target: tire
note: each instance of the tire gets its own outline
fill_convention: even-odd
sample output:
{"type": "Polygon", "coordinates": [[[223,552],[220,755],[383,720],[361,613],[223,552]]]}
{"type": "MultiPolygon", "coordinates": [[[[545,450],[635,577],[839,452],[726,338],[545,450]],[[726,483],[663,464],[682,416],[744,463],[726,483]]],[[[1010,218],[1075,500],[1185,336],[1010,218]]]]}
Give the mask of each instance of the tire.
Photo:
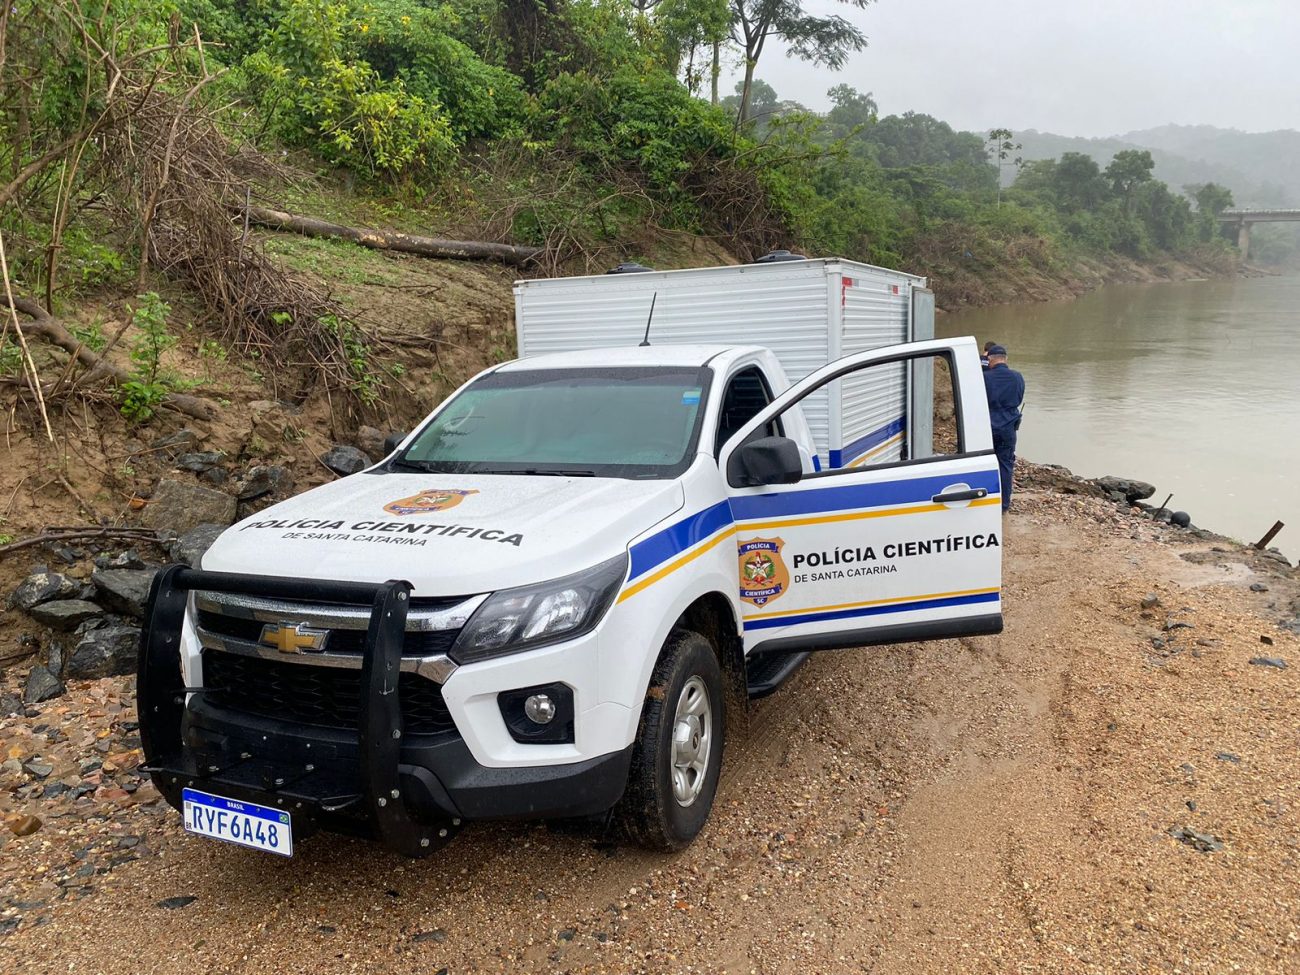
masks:
{"type": "Polygon", "coordinates": [[[670,635],[656,664],[645,699],[633,753],[627,789],[615,812],[615,819],[631,842],[655,851],[676,851],[690,844],[708,819],[718,784],[724,742],[725,714],[724,686],[718,659],[710,642],[694,631],[678,630],[670,635]],[[674,742],[675,732],[681,736],[681,743],[674,742]]]}

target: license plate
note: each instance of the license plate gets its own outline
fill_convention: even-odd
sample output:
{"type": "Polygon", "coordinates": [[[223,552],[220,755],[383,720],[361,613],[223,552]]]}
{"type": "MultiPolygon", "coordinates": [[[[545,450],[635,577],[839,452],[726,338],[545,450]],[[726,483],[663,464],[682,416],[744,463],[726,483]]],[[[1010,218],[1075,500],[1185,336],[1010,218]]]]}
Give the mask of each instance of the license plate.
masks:
{"type": "Polygon", "coordinates": [[[184,828],[189,832],[285,856],[292,856],[292,835],[290,814],[284,811],[261,806],[247,801],[234,800],[187,788],[182,791],[184,828]]]}

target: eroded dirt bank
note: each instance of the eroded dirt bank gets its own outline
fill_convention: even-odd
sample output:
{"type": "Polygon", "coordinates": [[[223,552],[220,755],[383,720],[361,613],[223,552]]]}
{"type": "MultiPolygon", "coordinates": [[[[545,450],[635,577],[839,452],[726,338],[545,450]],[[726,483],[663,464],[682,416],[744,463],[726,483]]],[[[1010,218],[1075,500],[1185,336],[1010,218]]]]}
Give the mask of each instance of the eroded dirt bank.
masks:
{"type": "Polygon", "coordinates": [[[76,801],[18,797],[32,773],[4,771],[3,812],[39,815],[43,828],[24,838],[5,833],[0,858],[0,970],[16,972],[693,972],[1287,972],[1300,968],[1297,868],[1300,639],[1275,624],[1296,597],[1294,569],[1167,530],[1103,501],[1032,489],[1019,496],[1006,530],[1006,633],[999,637],[818,655],[783,691],[751,708],[747,735],[730,743],[714,819],[689,851],[663,858],[531,824],[477,825],[434,859],[407,863],[357,841],[317,836],[290,862],[186,836],[147,784],[126,792],[133,756],[129,678],[73,684],[70,694],[0,722],[8,758],[25,762],[79,746],[103,762],[99,788],[76,801]]]}

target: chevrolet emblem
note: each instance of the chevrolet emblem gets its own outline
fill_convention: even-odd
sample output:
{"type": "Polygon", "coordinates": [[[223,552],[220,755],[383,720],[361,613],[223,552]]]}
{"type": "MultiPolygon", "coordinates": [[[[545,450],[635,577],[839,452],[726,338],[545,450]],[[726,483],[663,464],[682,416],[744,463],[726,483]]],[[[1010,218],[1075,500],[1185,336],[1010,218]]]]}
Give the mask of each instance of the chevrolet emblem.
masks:
{"type": "Polygon", "coordinates": [[[303,623],[291,624],[286,622],[266,624],[262,629],[259,641],[261,645],[277,649],[282,653],[318,652],[323,651],[329,631],[310,628],[303,623]]]}

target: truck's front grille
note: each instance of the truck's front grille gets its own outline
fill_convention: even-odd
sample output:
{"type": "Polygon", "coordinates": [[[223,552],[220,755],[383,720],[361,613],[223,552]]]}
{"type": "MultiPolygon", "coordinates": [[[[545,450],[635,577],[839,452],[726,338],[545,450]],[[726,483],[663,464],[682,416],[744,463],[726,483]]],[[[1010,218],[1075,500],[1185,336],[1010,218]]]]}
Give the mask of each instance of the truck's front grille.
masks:
{"type": "MultiPolygon", "coordinates": [[[[262,717],[343,730],[358,731],[360,722],[361,670],[287,663],[206,649],[202,656],[205,703],[262,717]]],[[[418,674],[402,673],[399,678],[399,694],[404,730],[409,734],[429,734],[454,729],[455,725],[442,697],[441,685],[418,674]]]]}
{"type": "MultiPolygon", "coordinates": [[[[201,608],[197,614],[197,622],[200,629],[212,634],[241,640],[256,644],[260,639],[265,622],[258,620],[224,614],[201,608]]],[[[409,631],[404,636],[403,655],[423,657],[448,652],[459,634],[460,629],[409,631]]],[[[361,655],[364,651],[367,632],[363,629],[330,629],[326,648],[330,653],[361,655]]]]}

